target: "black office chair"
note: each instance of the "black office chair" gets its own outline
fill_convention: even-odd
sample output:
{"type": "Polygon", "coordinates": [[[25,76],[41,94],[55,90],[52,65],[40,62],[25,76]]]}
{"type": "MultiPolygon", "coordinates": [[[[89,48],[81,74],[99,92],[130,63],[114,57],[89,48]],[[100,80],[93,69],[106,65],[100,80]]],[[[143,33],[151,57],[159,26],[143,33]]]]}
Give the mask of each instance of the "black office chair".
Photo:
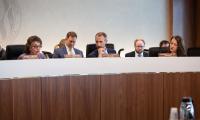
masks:
{"type": "Polygon", "coordinates": [[[43,54],[48,58],[52,58],[53,56],[54,55],[50,52],[46,51],[42,51],[43,54]]]}
{"type": "Polygon", "coordinates": [[[159,53],[169,53],[169,48],[164,48],[156,47],[153,47],[149,48],[149,57],[158,57],[159,55],[159,53]]]}
{"type": "Polygon", "coordinates": [[[6,48],[6,59],[9,60],[16,60],[17,59],[19,55],[23,54],[25,49],[25,45],[7,45],[6,48]]]}
{"type": "Polygon", "coordinates": [[[149,54],[149,49],[144,49],[144,53],[145,52],[149,54]]]}
{"type": "MultiPolygon", "coordinates": [[[[87,58],[89,54],[96,49],[96,44],[88,44],[86,47],[86,56],[87,58]]],[[[107,46],[105,47],[109,48],[114,49],[114,44],[110,43],[109,43],[105,45],[107,46]]]]}
{"type": "Polygon", "coordinates": [[[188,56],[191,57],[196,57],[200,56],[200,48],[188,48],[187,53],[188,56]]]}

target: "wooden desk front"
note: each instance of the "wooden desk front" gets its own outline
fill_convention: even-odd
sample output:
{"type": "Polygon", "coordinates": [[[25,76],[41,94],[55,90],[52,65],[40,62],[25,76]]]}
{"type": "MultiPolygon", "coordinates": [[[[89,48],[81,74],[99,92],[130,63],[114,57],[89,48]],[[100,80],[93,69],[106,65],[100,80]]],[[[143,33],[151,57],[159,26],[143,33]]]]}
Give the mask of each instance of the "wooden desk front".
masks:
{"type": "Polygon", "coordinates": [[[147,73],[142,73],[113,74],[107,75],[86,75],[50,77],[19,78],[5,79],[0,79],[0,120],[168,120],[169,117],[170,107],[177,107],[179,108],[181,97],[186,96],[192,96],[194,100],[196,118],[200,120],[200,72],[152,73],[147,73]]]}

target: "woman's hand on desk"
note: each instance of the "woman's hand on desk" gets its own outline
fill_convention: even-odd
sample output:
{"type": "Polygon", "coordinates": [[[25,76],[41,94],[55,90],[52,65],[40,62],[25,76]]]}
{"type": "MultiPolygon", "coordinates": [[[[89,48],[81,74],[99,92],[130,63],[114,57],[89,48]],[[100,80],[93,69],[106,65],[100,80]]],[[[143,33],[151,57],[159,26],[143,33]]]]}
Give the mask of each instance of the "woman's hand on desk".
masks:
{"type": "Polygon", "coordinates": [[[103,54],[102,57],[120,57],[119,54],[103,54]]]}
{"type": "Polygon", "coordinates": [[[22,59],[38,59],[38,55],[24,55],[22,59]]]}
{"type": "Polygon", "coordinates": [[[65,55],[65,58],[81,58],[83,57],[79,54],[75,54],[77,55],[65,55]]]}

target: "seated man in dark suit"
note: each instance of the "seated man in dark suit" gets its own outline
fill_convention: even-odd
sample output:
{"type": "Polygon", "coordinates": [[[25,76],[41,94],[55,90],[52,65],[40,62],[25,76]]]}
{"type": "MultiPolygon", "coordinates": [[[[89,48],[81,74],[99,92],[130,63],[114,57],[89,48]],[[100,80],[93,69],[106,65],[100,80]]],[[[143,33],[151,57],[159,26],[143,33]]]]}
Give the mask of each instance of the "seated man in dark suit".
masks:
{"type": "Polygon", "coordinates": [[[95,35],[95,40],[97,49],[92,52],[87,56],[90,57],[105,57],[110,54],[116,54],[116,51],[114,49],[106,48],[107,38],[107,37],[106,33],[102,32],[100,32],[95,35]]]}
{"type": "Polygon", "coordinates": [[[74,32],[68,32],[66,36],[65,42],[65,46],[60,48],[54,49],[54,53],[53,58],[68,58],[79,57],[83,57],[83,52],[81,50],[74,48],[75,43],[77,38],[77,34],[74,32]]]}
{"type": "Polygon", "coordinates": [[[145,42],[143,39],[136,39],[134,42],[135,51],[130,52],[126,54],[125,53],[125,57],[148,57],[148,53],[144,52],[145,42]]]}

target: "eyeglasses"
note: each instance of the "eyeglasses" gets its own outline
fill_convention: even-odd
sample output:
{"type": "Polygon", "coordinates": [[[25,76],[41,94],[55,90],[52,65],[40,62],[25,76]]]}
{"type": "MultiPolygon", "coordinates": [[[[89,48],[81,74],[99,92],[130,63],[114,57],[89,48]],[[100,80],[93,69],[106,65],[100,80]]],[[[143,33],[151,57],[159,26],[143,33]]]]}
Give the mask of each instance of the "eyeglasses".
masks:
{"type": "Polygon", "coordinates": [[[35,48],[42,48],[42,46],[40,44],[39,46],[35,45],[30,47],[35,48]]]}

